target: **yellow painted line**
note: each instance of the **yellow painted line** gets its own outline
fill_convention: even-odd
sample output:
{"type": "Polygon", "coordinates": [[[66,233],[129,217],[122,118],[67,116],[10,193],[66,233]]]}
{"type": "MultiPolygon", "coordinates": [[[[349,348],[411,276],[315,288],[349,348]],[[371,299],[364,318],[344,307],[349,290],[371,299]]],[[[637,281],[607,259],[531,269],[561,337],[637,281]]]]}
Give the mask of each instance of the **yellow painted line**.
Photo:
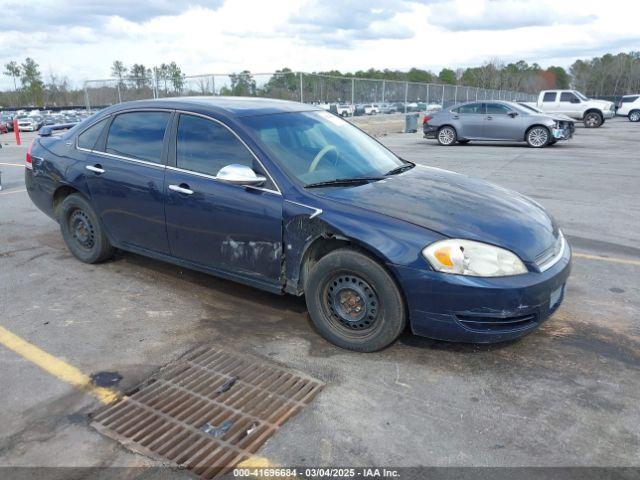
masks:
{"type": "Polygon", "coordinates": [[[273,466],[267,458],[263,457],[253,456],[237,464],[235,468],[257,469],[258,468],[268,468],[273,466]]]}
{"type": "Polygon", "coordinates": [[[626,259],[614,257],[610,257],[595,255],[580,253],[573,252],[573,257],[601,261],[631,265],[640,266],[640,261],[636,260],[626,259]]]}
{"type": "Polygon", "coordinates": [[[5,163],[0,162],[0,165],[5,166],[11,166],[20,167],[24,167],[24,164],[5,163]]]}
{"type": "Polygon", "coordinates": [[[24,189],[19,189],[17,190],[4,191],[0,191],[0,195],[7,195],[15,193],[25,192],[28,190],[24,189]]]}
{"type": "Polygon", "coordinates": [[[95,386],[91,383],[91,379],[76,368],[37,347],[2,327],[0,327],[0,343],[32,363],[59,379],[79,389],[91,394],[103,403],[108,404],[116,401],[119,397],[119,393],[111,389],[95,386]]]}

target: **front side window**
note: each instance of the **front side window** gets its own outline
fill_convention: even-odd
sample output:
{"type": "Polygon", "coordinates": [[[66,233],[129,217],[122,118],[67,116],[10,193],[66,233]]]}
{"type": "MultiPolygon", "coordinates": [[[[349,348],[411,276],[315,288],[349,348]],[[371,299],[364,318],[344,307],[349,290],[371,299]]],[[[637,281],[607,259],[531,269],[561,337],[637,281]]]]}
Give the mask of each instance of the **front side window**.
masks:
{"type": "Polygon", "coordinates": [[[273,161],[277,162],[292,176],[305,185],[320,182],[368,177],[379,177],[404,164],[399,158],[375,140],[348,122],[328,112],[320,111],[302,112],[242,117],[243,123],[249,128],[255,138],[269,154],[273,161]]]}
{"type": "Polygon", "coordinates": [[[578,100],[577,96],[570,92],[562,92],[560,98],[560,102],[570,102],[578,100]]]}
{"type": "Polygon", "coordinates": [[[555,93],[557,92],[546,92],[543,97],[543,102],[555,102],[557,94],[555,93]]]}
{"type": "Polygon", "coordinates": [[[470,104],[464,105],[458,107],[457,112],[461,114],[483,114],[484,112],[483,104],[481,103],[474,103],[470,104]]]}
{"type": "Polygon", "coordinates": [[[625,97],[622,97],[622,103],[632,103],[636,101],[640,96],[629,96],[625,97]]]}
{"type": "Polygon", "coordinates": [[[489,115],[504,115],[508,114],[511,110],[506,106],[501,104],[495,103],[487,103],[486,106],[486,113],[489,115]]]}
{"type": "Polygon", "coordinates": [[[176,167],[199,173],[215,176],[221,168],[231,164],[239,164],[248,166],[255,169],[254,158],[250,151],[240,142],[234,134],[221,124],[205,118],[181,114],[178,125],[176,149],[176,167]]]}
{"type": "Polygon", "coordinates": [[[130,112],[117,115],[110,126],[105,151],[109,153],[134,159],[157,163],[162,163],[162,149],[165,130],[170,116],[170,112],[130,112]]]}
{"type": "Polygon", "coordinates": [[[109,118],[108,117],[96,123],[87,129],[78,136],[78,147],[90,150],[94,150],[97,142],[109,118]]]}

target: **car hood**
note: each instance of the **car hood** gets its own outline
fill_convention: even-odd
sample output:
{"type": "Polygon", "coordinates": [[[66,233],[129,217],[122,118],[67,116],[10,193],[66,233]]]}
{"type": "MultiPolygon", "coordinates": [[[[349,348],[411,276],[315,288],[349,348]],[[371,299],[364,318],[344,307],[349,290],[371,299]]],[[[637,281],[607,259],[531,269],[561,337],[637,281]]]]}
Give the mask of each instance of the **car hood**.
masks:
{"type": "Polygon", "coordinates": [[[574,123],[575,121],[574,119],[564,114],[552,113],[547,113],[544,115],[556,121],[559,121],[570,122],[574,123]]]}
{"type": "Polygon", "coordinates": [[[537,203],[520,194],[478,179],[444,170],[418,165],[407,172],[361,186],[345,188],[331,188],[314,192],[323,197],[357,206],[372,211],[406,221],[453,238],[464,238],[492,244],[511,250],[524,261],[533,262],[537,256],[554,244],[559,233],[551,216],[537,203]]]}
{"type": "Polygon", "coordinates": [[[604,100],[593,99],[589,99],[589,106],[599,108],[604,111],[607,110],[612,110],[614,106],[613,102],[608,101],[604,100]]]}

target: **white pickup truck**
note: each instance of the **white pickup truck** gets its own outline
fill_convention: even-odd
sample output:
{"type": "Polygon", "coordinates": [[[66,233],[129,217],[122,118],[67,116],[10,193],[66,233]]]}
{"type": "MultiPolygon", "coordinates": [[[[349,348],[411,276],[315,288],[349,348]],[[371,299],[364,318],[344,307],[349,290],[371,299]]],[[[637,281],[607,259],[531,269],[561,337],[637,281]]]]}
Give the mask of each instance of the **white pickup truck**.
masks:
{"type": "Polygon", "coordinates": [[[537,103],[530,103],[546,113],[551,113],[563,114],[582,121],[587,128],[595,128],[599,127],[608,119],[612,118],[615,114],[615,107],[612,102],[601,100],[589,99],[578,91],[574,90],[545,90],[540,92],[537,103]]]}

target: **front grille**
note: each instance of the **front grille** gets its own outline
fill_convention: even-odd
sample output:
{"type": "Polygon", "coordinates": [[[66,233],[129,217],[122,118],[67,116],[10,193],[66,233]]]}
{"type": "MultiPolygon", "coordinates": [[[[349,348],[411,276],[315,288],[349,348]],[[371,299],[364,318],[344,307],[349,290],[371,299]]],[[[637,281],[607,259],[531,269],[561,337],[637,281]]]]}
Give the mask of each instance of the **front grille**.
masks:
{"type": "Polygon", "coordinates": [[[490,332],[503,332],[524,329],[534,326],[537,322],[537,315],[534,313],[525,315],[502,318],[489,316],[466,315],[460,314],[456,315],[459,322],[466,328],[477,331],[490,332]]]}

